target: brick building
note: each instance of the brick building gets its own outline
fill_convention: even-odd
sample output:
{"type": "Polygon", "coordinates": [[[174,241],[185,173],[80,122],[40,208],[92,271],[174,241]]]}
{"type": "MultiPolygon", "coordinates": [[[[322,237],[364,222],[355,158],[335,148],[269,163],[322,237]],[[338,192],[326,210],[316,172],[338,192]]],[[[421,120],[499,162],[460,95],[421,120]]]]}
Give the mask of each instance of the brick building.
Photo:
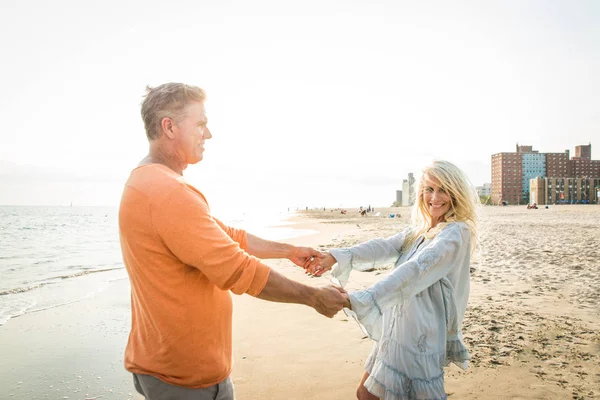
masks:
{"type": "Polygon", "coordinates": [[[569,150],[567,150],[563,153],[546,153],[546,175],[552,177],[566,177],[571,175],[569,159],[569,150]]]}
{"type": "Polygon", "coordinates": [[[499,153],[492,155],[492,182],[491,195],[493,204],[502,204],[502,202],[509,204],[523,204],[523,164],[522,149],[532,151],[531,146],[517,146],[517,152],[511,153],[499,153]]]}
{"type": "Polygon", "coordinates": [[[570,202],[585,202],[597,197],[595,188],[597,180],[600,176],[600,160],[591,160],[591,143],[587,145],[579,145],[575,147],[575,156],[570,158],[569,149],[562,153],[540,153],[531,146],[522,146],[516,145],[516,151],[511,153],[499,153],[492,155],[492,181],[491,196],[493,204],[526,204],[535,202],[539,204],[555,204],[555,195],[548,195],[548,185],[556,187],[561,184],[573,188],[580,188],[581,194],[568,194],[570,202]],[[540,181],[535,178],[546,178],[559,179],[559,181],[540,181]],[[539,199],[546,199],[549,201],[531,201],[530,196],[539,199]],[[560,181],[560,179],[579,179],[571,181],[560,181]],[[547,194],[542,196],[541,191],[547,194]]]}

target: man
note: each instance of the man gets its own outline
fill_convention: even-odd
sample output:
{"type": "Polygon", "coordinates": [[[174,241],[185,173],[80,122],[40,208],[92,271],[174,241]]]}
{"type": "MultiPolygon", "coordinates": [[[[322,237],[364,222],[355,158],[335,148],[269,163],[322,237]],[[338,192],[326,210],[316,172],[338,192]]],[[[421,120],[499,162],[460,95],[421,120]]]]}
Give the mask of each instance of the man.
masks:
{"type": "Polygon", "coordinates": [[[246,293],[264,300],[308,305],[329,318],[334,315],[344,306],[345,298],[336,287],[313,288],[288,279],[261,262],[259,258],[287,258],[299,266],[308,266],[312,258],[321,256],[317,250],[269,241],[228,226],[212,216],[206,199],[200,191],[185,182],[182,175],[186,167],[202,160],[205,140],[212,138],[204,108],[205,92],[200,88],[179,83],[169,83],[148,89],[141,111],[149,143],[149,153],[132,172],[125,186],[119,212],[120,237],[124,261],[131,283],[132,325],[124,360],[126,369],[132,372],[136,389],[148,399],[234,399],[233,387],[229,377],[232,365],[232,304],[230,291],[236,294],[246,293]]]}

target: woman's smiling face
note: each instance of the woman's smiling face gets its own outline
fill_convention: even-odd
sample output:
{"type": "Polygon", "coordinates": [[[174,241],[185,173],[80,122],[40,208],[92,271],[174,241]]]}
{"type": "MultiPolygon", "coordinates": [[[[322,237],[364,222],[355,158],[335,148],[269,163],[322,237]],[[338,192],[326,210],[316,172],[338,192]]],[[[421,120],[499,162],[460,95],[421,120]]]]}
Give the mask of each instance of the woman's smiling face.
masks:
{"type": "Polygon", "coordinates": [[[431,228],[435,227],[440,222],[444,222],[444,217],[451,207],[451,197],[444,189],[439,186],[439,181],[436,179],[426,174],[424,175],[423,190],[423,201],[431,217],[431,228]]]}

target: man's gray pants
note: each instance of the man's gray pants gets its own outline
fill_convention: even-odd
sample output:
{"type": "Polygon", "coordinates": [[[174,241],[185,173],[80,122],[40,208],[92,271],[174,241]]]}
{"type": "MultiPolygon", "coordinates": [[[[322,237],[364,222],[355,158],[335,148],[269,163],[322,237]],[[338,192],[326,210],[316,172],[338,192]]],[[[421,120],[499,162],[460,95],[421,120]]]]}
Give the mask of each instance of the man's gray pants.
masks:
{"type": "Polygon", "coordinates": [[[187,388],[169,384],[151,375],[137,374],[133,374],[134,385],[136,390],[148,400],[235,400],[234,390],[233,385],[229,377],[220,383],[206,388],[198,389],[187,388]]]}

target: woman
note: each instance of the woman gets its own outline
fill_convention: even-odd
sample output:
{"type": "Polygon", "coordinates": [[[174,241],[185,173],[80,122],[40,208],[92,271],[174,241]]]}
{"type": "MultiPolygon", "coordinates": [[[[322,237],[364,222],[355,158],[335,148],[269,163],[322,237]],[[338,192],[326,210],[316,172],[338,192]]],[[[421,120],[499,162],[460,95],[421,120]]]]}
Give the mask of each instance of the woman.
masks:
{"type": "Polygon", "coordinates": [[[468,367],[469,354],[463,342],[461,328],[469,294],[470,257],[475,246],[477,196],[464,173],[452,163],[445,161],[436,161],[423,171],[419,184],[410,227],[396,235],[386,239],[375,239],[347,249],[332,249],[308,267],[308,272],[320,275],[338,262],[331,275],[342,284],[346,283],[352,269],[363,269],[394,263],[394,268],[389,275],[368,289],[349,293],[347,307],[351,309],[347,312],[355,317],[361,326],[376,343],[365,365],[366,371],[357,390],[357,398],[371,400],[446,399],[443,367],[452,362],[464,369],[468,367]]]}

